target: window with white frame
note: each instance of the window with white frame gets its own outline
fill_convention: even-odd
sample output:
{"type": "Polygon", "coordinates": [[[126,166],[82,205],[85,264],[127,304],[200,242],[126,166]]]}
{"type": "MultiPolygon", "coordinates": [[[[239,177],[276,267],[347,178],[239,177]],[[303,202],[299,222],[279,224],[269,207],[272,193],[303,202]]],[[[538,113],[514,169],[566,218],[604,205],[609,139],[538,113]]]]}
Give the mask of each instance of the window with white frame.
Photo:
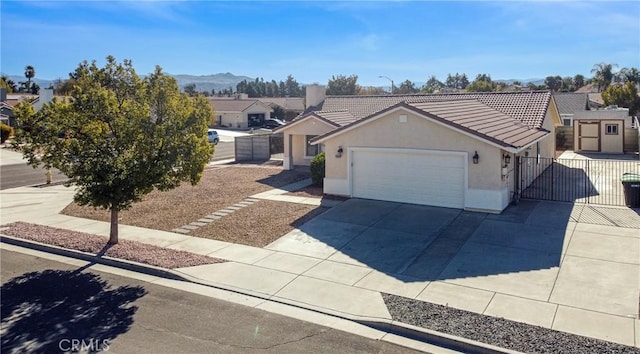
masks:
{"type": "Polygon", "coordinates": [[[607,136],[608,135],[618,135],[618,124],[607,124],[605,126],[607,136]]]}
{"type": "Polygon", "coordinates": [[[574,115],[572,114],[561,114],[561,118],[564,126],[571,126],[573,125],[573,121],[574,115]]]}
{"type": "Polygon", "coordinates": [[[315,156],[322,151],[321,144],[313,144],[315,145],[310,144],[310,140],[316,137],[318,135],[305,135],[305,142],[306,146],[305,151],[305,156],[308,157],[313,157],[315,156]]]}

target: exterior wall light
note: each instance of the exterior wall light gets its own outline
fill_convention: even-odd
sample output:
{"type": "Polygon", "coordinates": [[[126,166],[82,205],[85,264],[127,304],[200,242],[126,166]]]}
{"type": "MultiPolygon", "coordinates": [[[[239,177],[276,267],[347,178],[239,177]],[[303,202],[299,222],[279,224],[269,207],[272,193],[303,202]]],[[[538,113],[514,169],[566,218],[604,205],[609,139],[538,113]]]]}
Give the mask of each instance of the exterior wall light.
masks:
{"type": "Polygon", "coordinates": [[[342,146],[339,146],[339,147],[335,156],[336,158],[340,158],[341,157],[343,153],[343,149],[342,146]]]}
{"type": "Polygon", "coordinates": [[[505,166],[505,167],[509,165],[511,161],[511,156],[509,154],[505,154],[503,155],[503,159],[505,166]]]}
{"type": "Polygon", "coordinates": [[[477,151],[475,151],[475,153],[472,158],[473,160],[473,164],[478,164],[479,162],[479,156],[477,151]]]}

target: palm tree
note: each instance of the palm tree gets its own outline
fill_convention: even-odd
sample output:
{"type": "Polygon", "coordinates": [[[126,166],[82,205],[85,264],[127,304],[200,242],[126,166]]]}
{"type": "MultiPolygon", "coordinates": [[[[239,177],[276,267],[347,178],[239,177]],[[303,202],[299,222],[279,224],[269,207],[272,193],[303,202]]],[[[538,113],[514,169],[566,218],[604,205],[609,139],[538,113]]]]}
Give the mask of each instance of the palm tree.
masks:
{"type": "Polygon", "coordinates": [[[591,71],[591,73],[595,74],[594,78],[598,85],[598,92],[602,92],[602,89],[606,89],[612,81],[614,77],[613,68],[619,66],[616,64],[609,64],[602,62],[603,63],[596,64],[591,71]]]}
{"type": "Polygon", "coordinates": [[[25,67],[25,71],[24,74],[26,79],[27,77],[27,84],[26,86],[28,91],[31,87],[31,79],[35,77],[36,72],[34,67],[30,65],[28,65],[25,67]]]}

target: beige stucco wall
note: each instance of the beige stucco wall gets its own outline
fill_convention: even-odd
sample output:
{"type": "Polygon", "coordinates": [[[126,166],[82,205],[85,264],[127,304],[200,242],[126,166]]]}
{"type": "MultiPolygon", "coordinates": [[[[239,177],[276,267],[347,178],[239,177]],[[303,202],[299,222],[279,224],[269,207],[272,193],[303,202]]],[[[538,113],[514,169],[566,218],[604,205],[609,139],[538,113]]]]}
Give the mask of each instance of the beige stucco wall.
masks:
{"type": "MultiPolygon", "coordinates": [[[[548,109],[545,118],[543,122],[542,128],[547,130],[552,133],[550,134],[539,142],[540,150],[540,157],[554,157],[556,148],[555,143],[555,127],[558,121],[556,121],[556,113],[552,109],[548,109]]],[[[559,115],[557,118],[559,121],[559,115]]]]}
{"type": "Polygon", "coordinates": [[[285,168],[291,168],[295,165],[308,166],[310,163],[312,157],[305,156],[306,148],[305,135],[321,135],[330,132],[336,128],[325,122],[313,117],[310,117],[303,121],[283,130],[284,138],[284,152],[285,168]],[[291,147],[290,149],[289,142],[291,138],[291,147]]]}
{"type": "Polygon", "coordinates": [[[233,112],[217,111],[216,114],[219,119],[220,116],[223,117],[219,120],[222,127],[241,128],[247,126],[246,116],[245,114],[243,123],[243,116],[242,112],[233,112]]]}
{"type": "Polygon", "coordinates": [[[501,177],[501,149],[488,144],[416,115],[400,109],[374,121],[325,141],[326,161],[326,179],[333,179],[348,180],[348,159],[347,152],[350,147],[409,148],[448,151],[462,151],[468,153],[468,187],[487,190],[497,190],[503,188],[504,184],[501,177]],[[476,150],[481,160],[479,164],[473,164],[472,158],[476,150]],[[335,153],[341,145],[345,152],[340,158],[336,157],[335,153]],[[407,120],[404,124],[399,122],[399,114],[407,115],[407,120]]]}
{"type": "Polygon", "coordinates": [[[600,124],[599,130],[600,144],[600,152],[605,153],[623,153],[624,149],[624,139],[625,123],[624,119],[616,119],[606,120],[602,119],[598,120],[579,120],[574,120],[574,147],[576,151],[579,151],[579,125],[580,121],[592,122],[596,122],[600,124]],[[606,124],[618,124],[618,134],[614,135],[606,135],[606,124]]]}
{"type": "Polygon", "coordinates": [[[269,107],[256,103],[249,107],[243,112],[235,111],[220,111],[216,110],[216,123],[219,122],[222,127],[227,127],[244,129],[248,128],[248,114],[264,114],[265,119],[269,119],[271,114],[273,110],[269,107]]]}

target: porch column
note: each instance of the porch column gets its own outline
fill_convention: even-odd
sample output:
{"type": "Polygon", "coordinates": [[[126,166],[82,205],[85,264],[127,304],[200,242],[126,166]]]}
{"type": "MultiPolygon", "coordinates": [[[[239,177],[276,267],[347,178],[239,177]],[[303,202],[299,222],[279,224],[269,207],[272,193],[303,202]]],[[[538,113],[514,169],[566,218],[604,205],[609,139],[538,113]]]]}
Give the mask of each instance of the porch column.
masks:
{"type": "Polygon", "coordinates": [[[283,168],[286,170],[292,170],[293,168],[292,147],[292,135],[290,134],[285,134],[284,137],[284,151],[283,168]]]}

